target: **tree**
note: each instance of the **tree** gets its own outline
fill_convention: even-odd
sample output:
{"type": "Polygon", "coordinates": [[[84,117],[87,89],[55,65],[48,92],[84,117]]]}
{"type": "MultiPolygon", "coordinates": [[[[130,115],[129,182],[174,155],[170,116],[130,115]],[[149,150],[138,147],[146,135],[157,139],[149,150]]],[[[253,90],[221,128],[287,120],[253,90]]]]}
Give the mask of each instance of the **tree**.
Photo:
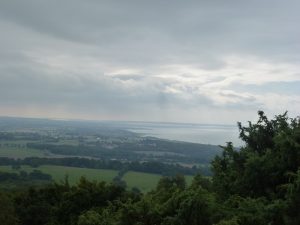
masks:
{"type": "Polygon", "coordinates": [[[0,191],[0,220],[1,224],[10,225],[17,225],[18,223],[17,217],[16,217],[13,203],[11,199],[7,194],[8,193],[1,193],[0,191]]]}
{"type": "Polygon", "coordinates": [[[219,196],[226,199],[233,194],[237,194],[246,197],[260,197],[265,196],[271,198],[282,198],[284,194],[279,187],[289,182],[289,178],[285,175],[290,172],[296,172],[300,165],[300,118],[291,119],[287,117],[287,113],[277,116],[273,120],[269,120],[262,111],[258,112],[259,118],[256,124],[249,122],[248,127],[243,127],[239,122],[240,138],[245,142],[245,146],[238,150],[230,143],[225,146],[222,155],[215,158],[212,163],[213,174],[213,185],[219,196]]]}
{"type": "Polygon", "coordinates": [[[78,221],[78,225],[111,225],[106,222],[108,221],[104,221],[100,214],[93,210],[90,210],[80,215],[78,221]]]}
{"type": "Polygon", "coordinates": [[[290,183],[286,185],[287,189],[288,190],[286,195],[287,199],[287,203],[286,214],[287,214],[286,223],[289,225],[296,225],[300,224],[300,215],[299,211],[300,207],[300,168],[297,172],[297,173],[292,174],[292,179],[294,180],[290,183]]]}

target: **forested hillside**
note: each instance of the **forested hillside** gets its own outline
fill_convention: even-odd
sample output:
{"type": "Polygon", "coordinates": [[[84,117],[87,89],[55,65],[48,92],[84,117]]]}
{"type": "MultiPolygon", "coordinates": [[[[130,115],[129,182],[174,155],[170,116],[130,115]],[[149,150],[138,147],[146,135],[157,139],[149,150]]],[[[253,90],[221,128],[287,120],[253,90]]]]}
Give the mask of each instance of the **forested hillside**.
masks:
{"type": "Polygon", "coordinates": [[[78,184],[74,186],[70,185],[67,178],[63,183],[33,188],[12,192],[1,192],[0,197],[0,218],[1,224],[10,225],[138,225],[248,225],[300,225],[300,118],[290,119],[286,113],[270,120],[260,110],[258,121],[245,126],[239,123],[240,137],[246,144],[241,149],[237,149],[230,143],[223,147],[223,153],[215,157],[211,164],[213,173],[212,177],[205,177],[200,174],[196,175],[191,185],[187,185],[183,176],[179,174],[171,177],[163,177],[153,191],[143,194],[136,190],[129,191],[118,185],[102,182],[92,182],[82,178],[78,184]]]}

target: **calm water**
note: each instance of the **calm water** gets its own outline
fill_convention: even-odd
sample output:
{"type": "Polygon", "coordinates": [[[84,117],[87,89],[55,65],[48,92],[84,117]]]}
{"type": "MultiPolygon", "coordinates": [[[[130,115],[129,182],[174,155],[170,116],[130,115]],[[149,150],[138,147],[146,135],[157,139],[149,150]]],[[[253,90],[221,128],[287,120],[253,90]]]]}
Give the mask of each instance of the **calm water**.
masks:
{"type": "Polygon", "coordinates": [[[173,140],[192,142],[197,143],[210,144],[223,145],[230,141],[237,147],[242,145],[241,141],[238,137],[238,130],[237,126],[225,125],[212,125],[190,124],[182,124],[162,123],[164,124],[156,123],[132,123],[128,130],[141,134],[145,136],[149,136],[173,140]]]}

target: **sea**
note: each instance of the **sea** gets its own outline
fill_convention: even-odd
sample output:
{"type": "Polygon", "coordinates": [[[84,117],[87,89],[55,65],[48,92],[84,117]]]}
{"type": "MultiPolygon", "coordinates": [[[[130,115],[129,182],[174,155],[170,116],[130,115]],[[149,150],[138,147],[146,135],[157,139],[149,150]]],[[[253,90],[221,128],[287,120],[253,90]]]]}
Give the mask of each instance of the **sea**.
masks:
{"type": "Polygon", "coordinates": [[[240,147],[244,144],[239,138],[239,131],[237,125],[231,125],[209,124],[193,124],[171,123],[164,123],[142,122],[127,122],[127,130],[137,133],[143,136],[147,136],[154,137],[171,140],[182,141],[196,143],[208,144],[217,145],[226,145],[227,142],[232,142],[235,147],[240,147]]]}

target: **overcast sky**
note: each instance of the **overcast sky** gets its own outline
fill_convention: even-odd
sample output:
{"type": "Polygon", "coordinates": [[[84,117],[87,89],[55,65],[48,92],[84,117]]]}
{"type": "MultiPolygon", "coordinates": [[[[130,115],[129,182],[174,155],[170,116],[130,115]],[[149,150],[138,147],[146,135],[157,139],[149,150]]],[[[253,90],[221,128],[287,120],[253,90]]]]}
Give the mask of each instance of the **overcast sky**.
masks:
{"type": "Polygon", "coordinates": [[[288,110],[291,117],[298,116],[300,111],[300,0],[283,1],[271,0],[200,0],[195,1],[171,0],[28,0],[0,0],[0,115],[9,116],[119,120],[213,123],[233,124],[237,121],[256,119],[256,112],[261,109],[271,116],[288,110]]]}

